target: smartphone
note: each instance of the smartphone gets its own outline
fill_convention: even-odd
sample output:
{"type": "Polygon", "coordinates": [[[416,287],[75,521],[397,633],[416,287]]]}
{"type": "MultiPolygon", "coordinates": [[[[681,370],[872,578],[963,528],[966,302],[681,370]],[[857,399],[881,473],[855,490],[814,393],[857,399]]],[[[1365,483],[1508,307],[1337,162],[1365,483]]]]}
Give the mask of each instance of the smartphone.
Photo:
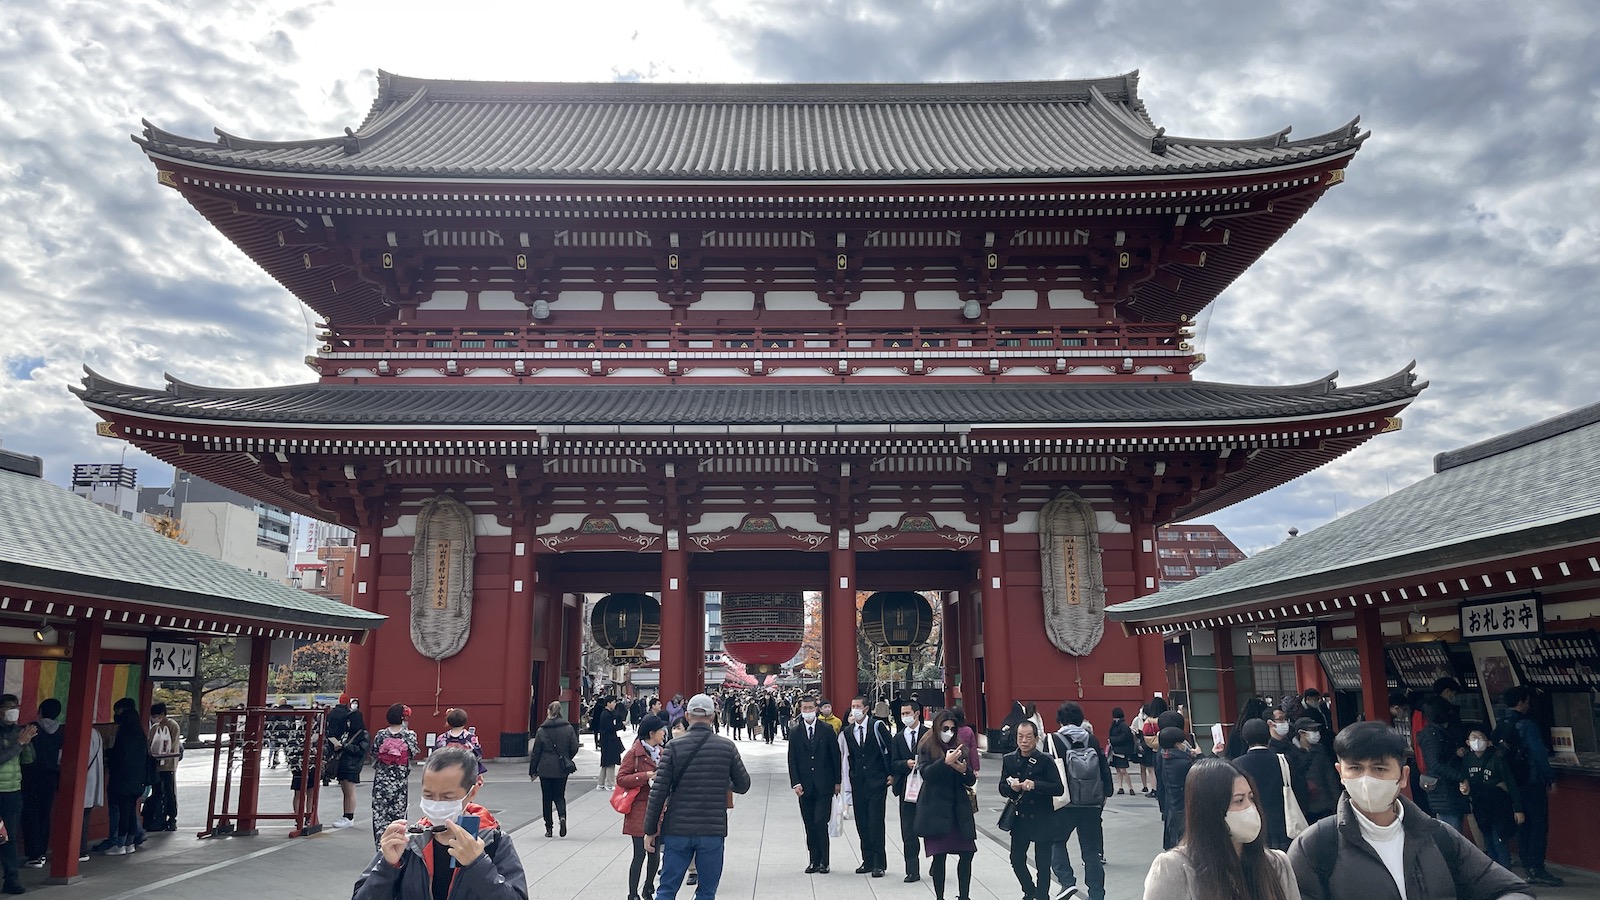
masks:
{"type": "MultiPolygon", "coordinates": [[[[481,821],[479,816],[473,815],[463,815],[457,820],[460,827],[470,835],[477,838],[480,827],[481,821]]],[[[451,868],[455,868],[458,862],[453,858],[451,860],[451,868]]]]}

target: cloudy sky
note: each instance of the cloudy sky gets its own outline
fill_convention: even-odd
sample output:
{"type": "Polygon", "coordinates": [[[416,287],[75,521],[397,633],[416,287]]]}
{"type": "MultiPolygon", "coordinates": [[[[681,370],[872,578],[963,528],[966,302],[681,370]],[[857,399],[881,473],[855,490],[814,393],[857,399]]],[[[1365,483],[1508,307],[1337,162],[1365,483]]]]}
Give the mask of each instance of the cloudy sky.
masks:
{"type": "MultiPolygon", "coordinates": [[[[1146,107],[1169,134],[1236,139],[1294,126],[1296,135],[1322,133],[1358,115],[1373,134],[1340,185],[1211,308],[1203,322],[1204,380],[1275,384],[1307,381],[1338,368],[1345,384],[1385,377],[1413,359],[1432,386],[1406,415],[1405,428],[1310,476],[1211,518],[1251,552],[1276,542],[1290,525],[1305,530],[1428,475],[1433,454],[1600,399],[1600,257],[1600,52],[1600,5],[1592,2],[1370,2],[1271,4],[1220,0],[1084,2],[648,0],[644,2],[304,3],[8,0],[0,5],[0,216],[10,223],[0,262],[0,434],[6,448],[45,456],[50,479],[64,481],[73,462],[118,460],[122,444],[93,435],[94,418],[66,391],[85,363],[118,380],[159,386],[164,371],[202,385],[259,386],[310,380],[299,359],[313,350],[306,312],[157,180],[129,136],[144,117],[170,131],[206,137],[213,127],[264,140],[333,135],[360,122],[374,95],[377,68],[422,77],[519,80],[802,81],[1012,80],[1093,77],[1139,69],[1146,107]]],[[[146,484],[171,478],[165,466],[130,449],[146,484]]]]}

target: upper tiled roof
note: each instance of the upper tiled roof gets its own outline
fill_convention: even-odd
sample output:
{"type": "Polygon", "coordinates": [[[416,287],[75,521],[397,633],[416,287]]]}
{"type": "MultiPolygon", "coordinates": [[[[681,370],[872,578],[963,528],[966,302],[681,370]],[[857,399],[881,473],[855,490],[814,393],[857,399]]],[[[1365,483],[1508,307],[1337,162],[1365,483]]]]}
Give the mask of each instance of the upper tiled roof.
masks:
{"type": "Polygon", "coordinates": [[[1090,80],[983,83],[875,84],[753,84],[527,83],[426,80],[379,73],[379,95],[362,126],[339,137],[267,143],[218,132],[216,142],[173,135],[148,124],[137,142],[152,154],[235,168],[319,175],[546,180],[873,180],[1039,178],[1212,173],[1276,166],[1326,157],[1355,149],[1366,137],[1353,122],[1326,134],[1291,142],[1284,131],[1243,141],[1171,137],[1152,124],[1137,93],[1137,73],[1090,80]]]}
{"type": "Polygon", "coordinates": [[[191,549],[37,477],[0,468],[0,554],[0,582],[117,600],[122,599],[207,614],[248,618],[276,624],[354,631],[376,628],[385,617],[269,580],[191,549]]]}
{"type": "Polygon", "coordinates": [[[700,425],[1004,425],[1222,422],[1333,414],[1411,400],[1422,388],[1409,369],[1367,385],[1339,388],[1333,376],[1297,386],[1267,387],[1195,382],[1095,384],[975,384],[908,386],[807,384],[750,386],[466,385],[411,386],[392,382],[375,385],[315,384],[253,389],[204,388],[173,381],[166,391],[117,384],[90,371],[78,393],[87,404],[132,412],[210,421],[319,425],[423,426],[700,425]]]}
{"type": "Polygon", "coordinates": [[[1600,535],[1600,480],[1600,403],[1465,449],[1441,456],[1441,460],[1495,444],[1497,453],[1477,452],[1417,483],[1240,562],[1175,587],[1109,607],[1106,614],[1114,620],[1141,621],[1227,609],[1238,603],[1263,603],[1329,587],[1435,568],[1450,562],[1452,549],[1495,538],[1498,553],[1514,546],[1518,552],[1535,552],[1543,546],[1528,533],[1587,519],[1589,540],[1600,535]]]}

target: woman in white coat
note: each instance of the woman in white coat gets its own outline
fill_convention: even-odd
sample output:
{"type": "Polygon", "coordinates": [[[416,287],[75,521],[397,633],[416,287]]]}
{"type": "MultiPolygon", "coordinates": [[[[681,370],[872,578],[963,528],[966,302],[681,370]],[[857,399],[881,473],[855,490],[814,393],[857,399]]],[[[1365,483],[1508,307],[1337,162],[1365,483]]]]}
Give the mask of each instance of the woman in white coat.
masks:
{"type": "Polygon", "coordinates": [[[89,851],[88,832],[92,809],[106,805],[103,741],[98,730],[91,726],[89,741],[89,756],[87,767],[83,805],[84,811],[80,837],[80,862],[89,860],[89,851]]]}

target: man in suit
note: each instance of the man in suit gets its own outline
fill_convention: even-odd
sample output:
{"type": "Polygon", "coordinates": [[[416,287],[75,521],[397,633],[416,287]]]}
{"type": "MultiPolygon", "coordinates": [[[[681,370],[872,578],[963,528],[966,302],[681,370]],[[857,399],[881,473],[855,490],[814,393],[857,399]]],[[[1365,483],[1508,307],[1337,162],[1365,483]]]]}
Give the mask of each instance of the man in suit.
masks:
{"type": "MultiPolygon", "coordinates": [[[[1267,839],[1267,846],[1273,849],[1287,850],[1291,842],[1287,830],[1282,767],[1279,762],[1282,757],[1271,749],[1269,728],[1264,720],[1255,719],[1245,722],[1240,728],[1249,749],[1234,764],[1241,771],[1251,776],[1254,782],[1263,817],[1262,829],[1267,839]]],[[[1302,774],[1291,768],[1290,789],[1303,810],[1307,802],[1302,774]]]]}
{"type": "Polygon", "coordinates": [[[878,878],[884,877],[887,867],[885,825],[887,791],[892,780],[889,775],[889,754],[891,738],[882,722],[868,715],[867,698],[858,696],[852,700],[849,715],[841,740],[841,751],[846,765],[843,792],[853,809],[863,860],[856,872],[878,878]]]}
{"type": "Polygon", "coordinates": [[[904,697],[896,703],[895,710],[901,724],[901,731],[890,742],[889,771],[893,781],[893,792],[899,800],[900,827],[906,871],[905,883],[913,883],[920,880],[920,843],[915,830],[916,803],[905,801],[906,784],[917,763],[917,746],[928,729],[922,723],[922,708],[916,700],[904,697]]]}
{"type": "Polygon", "coordinates": [[[810,858],[806,873],[828,874],[830,855],[828,825],[832,810],[833,797],[841,792],[841,759],[837,734],[829,725],[819,720],[816,698],[806,697],[800,701],[801,718],[788,735],[788,761],[789,779],[799,802],[810,858]]]}

